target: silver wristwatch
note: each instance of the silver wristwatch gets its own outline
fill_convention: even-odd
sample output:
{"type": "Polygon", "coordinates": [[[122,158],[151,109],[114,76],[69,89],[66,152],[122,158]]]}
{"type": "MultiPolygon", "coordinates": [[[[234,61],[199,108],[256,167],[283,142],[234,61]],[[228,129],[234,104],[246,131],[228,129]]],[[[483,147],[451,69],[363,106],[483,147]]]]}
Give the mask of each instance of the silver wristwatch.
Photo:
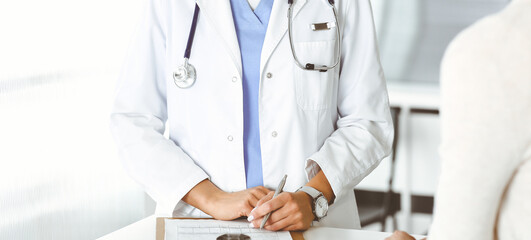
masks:
{"type": "Polygon", "coordinates": [[[306,193],[312,197],[313,201],[312,210],[316,221],[319,221],[327,215],[329,204],[328,206],[328,201],[321,192],[316,189],[312,187],[306,186],[304,186],[300,188],[296,191],[302,191],[306,193]]]}

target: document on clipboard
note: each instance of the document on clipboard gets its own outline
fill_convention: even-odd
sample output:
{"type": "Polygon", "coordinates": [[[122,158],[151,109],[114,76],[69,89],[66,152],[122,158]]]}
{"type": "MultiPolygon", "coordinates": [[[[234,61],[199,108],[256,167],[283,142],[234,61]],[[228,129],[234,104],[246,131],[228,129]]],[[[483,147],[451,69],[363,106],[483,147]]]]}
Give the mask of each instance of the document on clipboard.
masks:
{"type": "Polygon", "coordinates": [[[210,239],[208,240],[216,239],[220,236],[226,234],[242,234],[250,237],[251,240],[260,240],[264,239],[281,240],[291,240],[292,238],[288,231],[282,231],[276,232],[250,227],[248,222],[244,220],[236,221],[225,221],[206,219],[200,219],[196,220],[188,219],[178,219],[164,218],[164,240],[179,240],[183,239],[190,240],[203,240],[210,239]]]}

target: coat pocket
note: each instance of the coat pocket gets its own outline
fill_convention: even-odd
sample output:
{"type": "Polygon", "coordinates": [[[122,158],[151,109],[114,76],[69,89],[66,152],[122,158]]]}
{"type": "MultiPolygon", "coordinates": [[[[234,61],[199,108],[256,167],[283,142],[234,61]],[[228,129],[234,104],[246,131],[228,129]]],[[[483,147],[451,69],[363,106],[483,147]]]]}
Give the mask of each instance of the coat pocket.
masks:
{"type": "MultiPolygon", "coordinates": [[[[322,72],[310,70],[305,70],[294,64],[293,66],[296,96],[299,107],[305,110],[320,110],[329,108],[331,104],[334,91],[333,90],[334,86],[336,86],[334,77],[337,67],[326,72],[322,72]]],[[[325,41],[297,42],[294,45],[298,60],[303,66],[309,63],[320,65],[325,65],[329,66],[334,64],[336,51],[336,40],[329,40],[325,41]]]]}

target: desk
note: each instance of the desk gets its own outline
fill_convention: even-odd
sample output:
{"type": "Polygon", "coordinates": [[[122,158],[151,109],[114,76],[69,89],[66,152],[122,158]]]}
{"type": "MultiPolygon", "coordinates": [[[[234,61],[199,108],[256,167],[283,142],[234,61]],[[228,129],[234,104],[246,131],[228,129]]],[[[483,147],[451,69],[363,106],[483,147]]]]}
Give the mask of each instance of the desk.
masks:
{"type": "Polygon", "coordinates": [[[399,123],[397,127],[402,134],[398,134],[395,138],[402,147],[397,156],[398,161],[404,161],[405,168],[404,169],[405,183],[401,191],[401,208],[404,218],[404,224],[400,229],[411,232],[411,197],[412,175],[411,171],[412,165],[411,155],[412,149],[410,136],[409,132],[410,128],[409,118],[412,113],[438,114],[440,106],[440,89],[438,83],[430,82],[417,82],[395,81],[387,81],[390,105],[391,107],[400,109],[399,123]]]}
{"type": "MultiPolygon", "coordinates": [[[[391,233],[358,230],[318,227],[320,228],[312,228],[304,233],[305,240],[324,240],[339,239],[382,240],[391,235],[391,233]]],[[[130,240],[144,240],[155,239],[156,229],[156,216],[150,216],[146,218],[100,238],[97,240],[121,240],[125,239],[130,240]]],[[[424,236],[414,236],[418,239],[420,239],[424,236]]]]}

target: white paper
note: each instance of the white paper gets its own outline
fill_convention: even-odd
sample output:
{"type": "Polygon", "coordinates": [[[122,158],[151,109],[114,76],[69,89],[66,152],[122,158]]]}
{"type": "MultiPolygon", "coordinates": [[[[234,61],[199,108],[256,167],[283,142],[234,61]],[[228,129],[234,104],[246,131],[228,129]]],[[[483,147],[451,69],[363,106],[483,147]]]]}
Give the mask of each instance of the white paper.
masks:
{"type": "Polygon", "coordinates": [[[274,232],[250,227],[248,222],[243,220],[239,221],[200,220],[167,219],[165,219],[165,240],[214,240],[221,235],[228,233],[237,234],[244,234],[248,236],[253,240],[260,240],[264,239],[273,240],[292,240],[291,236],[288,231],[274,232]]]}

